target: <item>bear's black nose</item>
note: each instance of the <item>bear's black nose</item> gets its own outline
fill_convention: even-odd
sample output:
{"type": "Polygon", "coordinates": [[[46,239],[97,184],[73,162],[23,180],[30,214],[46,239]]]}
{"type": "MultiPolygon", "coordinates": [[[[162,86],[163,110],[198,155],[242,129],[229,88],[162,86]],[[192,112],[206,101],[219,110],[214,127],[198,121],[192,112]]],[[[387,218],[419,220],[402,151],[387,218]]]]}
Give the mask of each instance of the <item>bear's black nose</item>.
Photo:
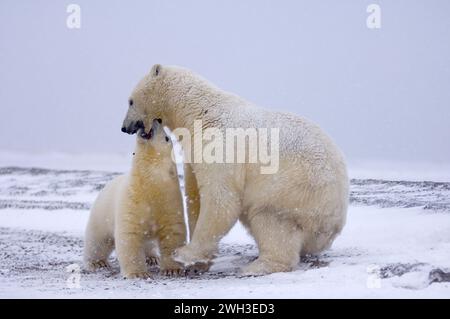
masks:
{"type": "Polygon", "coordinates": [[[127,130],[125,126],[121,128],[121,131],[125,133],[127,130]]]}

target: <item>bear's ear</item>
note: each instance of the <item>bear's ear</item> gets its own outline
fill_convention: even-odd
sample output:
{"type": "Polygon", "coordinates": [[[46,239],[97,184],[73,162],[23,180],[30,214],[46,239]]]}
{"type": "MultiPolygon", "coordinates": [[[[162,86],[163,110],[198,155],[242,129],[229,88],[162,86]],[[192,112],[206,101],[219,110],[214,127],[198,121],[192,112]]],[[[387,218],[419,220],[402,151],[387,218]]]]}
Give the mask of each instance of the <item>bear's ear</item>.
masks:
{"type": "Polygon", "coordinates": [[[151,71],[151,75],[154,77],[158,76],[161,72],[161,70],[162,66],[160,64],[156,64],[152,67],[151,71]]]}

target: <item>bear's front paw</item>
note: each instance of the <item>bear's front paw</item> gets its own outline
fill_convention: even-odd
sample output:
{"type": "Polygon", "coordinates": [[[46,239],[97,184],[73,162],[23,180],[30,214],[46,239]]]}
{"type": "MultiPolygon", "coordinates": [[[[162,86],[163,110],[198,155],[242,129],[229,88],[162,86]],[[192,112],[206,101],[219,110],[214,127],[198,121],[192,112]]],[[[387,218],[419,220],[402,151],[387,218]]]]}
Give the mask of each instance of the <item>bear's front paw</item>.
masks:
{"type": "Polygon", "coordinates": [[[174,260],[182,264],[187,267],[188,266],[192,266],[196,264],[206,264],[210,261],[209,260],[208,256],[199,252],[198,249],[192,248],[192,246],[188,245],[177,249],[173,254],[173,260],[174,260]]]}
{"type": "Polygon", "coordinates": [[[142,272],[130,273],[124,274],[124,278],[127,279],[142,279],[146,280],[149,279],[153,279],[152,275],[148,272],[144,271],[146,272],[142,272]]]}
{"type": "Polygon", "coordinates": [[[261,276],[273,273],[280,272],[287,272],[292,271],[293,267],[288,264],[267,260],[259,258],[243,267],[240,272],[240,277],[257,276],[261,276]]]}

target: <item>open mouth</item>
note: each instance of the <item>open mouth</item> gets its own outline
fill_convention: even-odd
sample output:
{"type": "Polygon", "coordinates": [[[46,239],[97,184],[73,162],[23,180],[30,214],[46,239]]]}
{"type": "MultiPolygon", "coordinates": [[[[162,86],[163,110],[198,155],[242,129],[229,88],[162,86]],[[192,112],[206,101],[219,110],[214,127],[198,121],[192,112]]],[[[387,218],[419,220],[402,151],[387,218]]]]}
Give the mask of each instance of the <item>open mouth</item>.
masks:
{"type": "Polygon", "coordinates": [[[145,132],[145,128],[140,128],[138,133],[141,138],[148,140],[152,138],[153,136],[153,129],[152,127],[148,133],[145,132]]]}
{"type": "Polygon", "coordinates": [[[150,131],[147,133],[146,134],[145,127],[142,123],[138,131],[139,136],[144,139],[148,140],[153,138],[153,137],[158,131],[162,122],[162,120],[160,119],[154,119],[150,131]]]}

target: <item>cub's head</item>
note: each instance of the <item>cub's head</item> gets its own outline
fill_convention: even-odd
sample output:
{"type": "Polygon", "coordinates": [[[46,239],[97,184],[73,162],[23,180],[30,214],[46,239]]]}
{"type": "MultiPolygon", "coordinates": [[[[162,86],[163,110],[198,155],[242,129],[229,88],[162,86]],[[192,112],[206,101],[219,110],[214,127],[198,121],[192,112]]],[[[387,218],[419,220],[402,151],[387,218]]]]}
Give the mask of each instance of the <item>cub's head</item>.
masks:
{"type": "Polygon", "coordinates": [[[156,119],[152,121],[152,124],[148,132],[142,127],[137,130],[137,142],[139,145],[144,147],[153,154],[159,157],[167,157],[171,156],[172,148],[172,144],[171,140],[169,136],[165,131],[161,119],[156,119]]]}

